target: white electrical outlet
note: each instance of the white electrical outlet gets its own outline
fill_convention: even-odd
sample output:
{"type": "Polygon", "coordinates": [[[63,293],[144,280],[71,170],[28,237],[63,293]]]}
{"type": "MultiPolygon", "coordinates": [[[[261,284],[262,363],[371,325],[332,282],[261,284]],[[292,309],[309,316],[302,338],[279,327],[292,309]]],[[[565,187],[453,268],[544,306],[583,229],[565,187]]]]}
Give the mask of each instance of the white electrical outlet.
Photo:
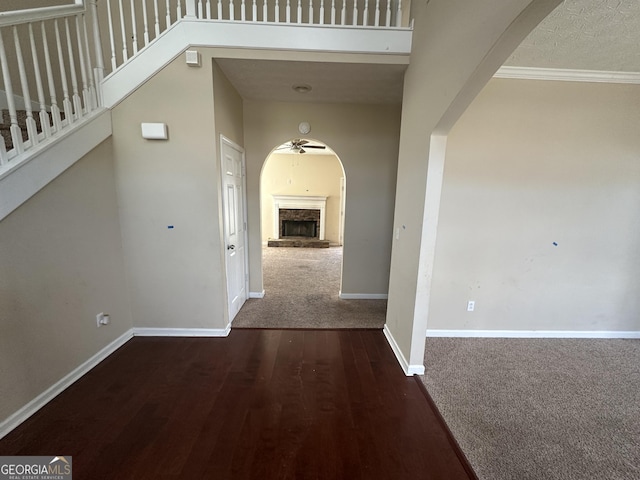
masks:
{"type": "Polygon", "coordinates": [[[109,314],[101,313],[100,313],[96,316],[96,320],[97,326],[98,328],[104,325],[108,325],[110,322],[110,318],[109,314]]]}
{"type": "Polygon", "coordinates": [[[469,300],[467,306],[467,311],[470,312],[474,311],[475,307],[475,301],[471,300],[469,300]]]}

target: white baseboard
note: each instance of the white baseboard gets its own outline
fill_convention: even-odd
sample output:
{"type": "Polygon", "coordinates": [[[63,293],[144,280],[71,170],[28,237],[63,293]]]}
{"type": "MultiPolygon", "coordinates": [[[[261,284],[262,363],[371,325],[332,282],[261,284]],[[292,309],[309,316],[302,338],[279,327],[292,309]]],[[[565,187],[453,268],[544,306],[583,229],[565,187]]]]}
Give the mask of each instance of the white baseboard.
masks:
{"type": "Polygon", "coordinates": [[[260,298],[258,299],[264,298],[265,294],[265,290],[260,291],[262,292],[249,292],[249,298],[260,298]]]}
{"type": "Polygon", "coordinates": [[[228,336],[231,330],[231,324],[228,324],[226,328],[222,329],[189,328],[133,328],[133,336],[177,337],[224,337],[228,336]]]}
{"type": "Polygon", "coordinates": [[[388,324],[384,324],[383,332],[387,340],[403,370],[407,376],[411,376],[415,374],[424,375],[425,369],[424,365],[409,365],[409,364],[401,351],[387,325],[388,324]]]}
{"type": "Polygon", "coordinates": [[[71,385],[132,338],[133,331],[129,330],[102,349],[86,361],[24,406],[12,415],[0,423],[0,439],[8,434],[71,385]]]}
{"type": "Polygon", "coordinates": [[[377,294],[355,293],[345,293],[339,292],[339,299],[366,299],[370,300],[381,299],[387,299],[389,294],[377,294]]]}
{"type": "Polygon", "coordinates": [[[543,330],[451,330],[427,329],[426,336],[431,337],[479,338],[590,338],[595,339],[599,338],[608,339],[636,339],[640,338],[640,331],[577,331],[543,330]]]}

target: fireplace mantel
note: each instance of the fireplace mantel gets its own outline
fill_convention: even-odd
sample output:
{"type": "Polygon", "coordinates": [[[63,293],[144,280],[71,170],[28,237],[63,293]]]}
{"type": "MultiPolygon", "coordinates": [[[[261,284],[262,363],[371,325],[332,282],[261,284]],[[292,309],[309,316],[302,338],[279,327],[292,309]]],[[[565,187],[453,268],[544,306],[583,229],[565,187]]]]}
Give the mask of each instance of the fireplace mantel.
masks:
{"type": "Polygon", "coordinates": [[[309,196],[287,195],[273,195],[273,204],[274,208],[273,213],[273,239],[280,239],[279,224],[279,209],[297,209],[320,210],[319,240],[324,240],[325,232],[325,219],[326,201],[328,197],[324,196],[309,196]]]}

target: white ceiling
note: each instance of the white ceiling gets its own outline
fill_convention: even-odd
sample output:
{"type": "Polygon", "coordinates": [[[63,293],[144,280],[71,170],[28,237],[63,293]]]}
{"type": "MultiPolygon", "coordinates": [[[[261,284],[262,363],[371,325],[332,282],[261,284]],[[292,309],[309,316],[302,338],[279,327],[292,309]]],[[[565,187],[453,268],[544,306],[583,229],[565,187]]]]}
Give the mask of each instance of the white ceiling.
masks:
{"type": "Polygon", "coordinates": [[[631,72],[640,72],[640,0],[566,0],[547,17],[525,40],[504,65],[513,66],[589,70],[631,72]]]}
{"type": "MultiPolygon", "coordinates": [[[[640,72],[640,0],[566,0],[535,29],[507,61],[504,65],[513,66],[631,72],[640,72]]],[[[296,102],[331,103],[398,104],[402,101],[403,76],[407,65],[295,61],[228,59],[218,59],[217,62],[244,99],[296,102]],[[305,94],[296,93],[291,87],[296,84],[309,84],[313,90],[305,94]]]]}
{"type": "Polygon", "coordinates": [[[406,65],[387,64],[343,63],[232,59],[216,59],[218,64],[242,97],[246,99],[294,102],[331,103],[398,104],[402,101],[403,78],[406,65]],[[306,84],[312,87],[311,91],[303,94],[295,92],[291,87],[298,84],[306,84]]]}

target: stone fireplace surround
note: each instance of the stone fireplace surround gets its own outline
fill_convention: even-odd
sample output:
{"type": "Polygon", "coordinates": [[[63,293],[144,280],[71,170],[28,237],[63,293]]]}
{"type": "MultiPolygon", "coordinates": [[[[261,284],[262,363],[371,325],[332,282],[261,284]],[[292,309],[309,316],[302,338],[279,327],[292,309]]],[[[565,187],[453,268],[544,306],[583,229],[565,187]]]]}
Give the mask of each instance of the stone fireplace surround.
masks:
{"type": "Polygon", "coordinates": [[[275,240],[282,238],[282,221],[288,219],[306,221],[318,221],[317,234],[317,238],[324,241],[325,233],[325,226],[326,196],[307,196],[285,195],[273,195],[273,237],[275,240]],[[287,212],[283,219],[280,210],[293,211],[295,212],[287,212]],[[305,210],[308,212],[300,212],[300,210],[305,210]]]}

